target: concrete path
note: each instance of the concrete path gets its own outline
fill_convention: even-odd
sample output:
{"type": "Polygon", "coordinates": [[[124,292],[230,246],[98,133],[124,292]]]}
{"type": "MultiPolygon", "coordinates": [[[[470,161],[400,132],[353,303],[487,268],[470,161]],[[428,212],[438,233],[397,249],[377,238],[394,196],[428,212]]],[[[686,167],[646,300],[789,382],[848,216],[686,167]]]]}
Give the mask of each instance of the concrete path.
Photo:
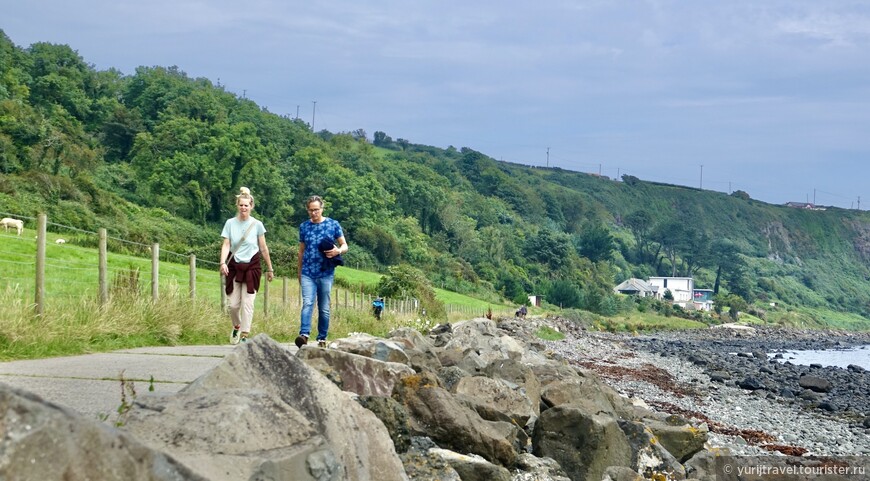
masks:
{"type": "MultiPolygon", "coordinates": [[[[68,407],[91,419],[113,421],[117,416],[117,411],[121,403],[121,378],[132,382],[138,396],[149,394],[149,386],[154,386],[153,394],[170,394],[176,392],[215,366],[237,346],[228,345],[202,346],[150,347],[94,354],[33,360],[25,360],[0,363],[0,382],[34,393],[51,402],[68,407]]],[[[285,345],[293,354],[297,350],[296,345],[285,345]]]]}

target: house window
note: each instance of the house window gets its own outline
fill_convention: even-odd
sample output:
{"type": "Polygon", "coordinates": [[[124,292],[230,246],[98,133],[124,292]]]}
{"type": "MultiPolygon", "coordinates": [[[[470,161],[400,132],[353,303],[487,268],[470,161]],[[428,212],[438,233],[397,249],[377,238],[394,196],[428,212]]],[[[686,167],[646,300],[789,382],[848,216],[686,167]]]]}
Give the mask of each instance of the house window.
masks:
{"type": "Polygon", "coordinates": [[[664,283],[663,287],[666,288],[668,287],[668,279],[666,278],[664,279],[664,283]]]}

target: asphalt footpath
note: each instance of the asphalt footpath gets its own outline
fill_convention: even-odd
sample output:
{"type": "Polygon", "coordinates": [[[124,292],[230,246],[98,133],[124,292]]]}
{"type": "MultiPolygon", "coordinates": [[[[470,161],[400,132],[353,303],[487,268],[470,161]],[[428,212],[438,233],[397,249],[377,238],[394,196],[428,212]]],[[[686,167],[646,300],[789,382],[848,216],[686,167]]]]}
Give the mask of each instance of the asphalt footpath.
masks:
{"type": "MultiPolygon", "coordinates": [[[[72,409],[91,419],[109,421],[117,418],[118,409],[122,402],[122,379],[131,382],[137,396],[149,394],[165,395],[175,393],[215,366],[237,346],[230,345],[201,346],[148,347],[93,354],[32,360],[13,361],[0,363],[0,382],[34,393],[46,400],[72,409]]],[[[294,354],[297,349],[295,345],[283,345],[294,354]]],[[[129,403],[130,392],[128,387],[126,395],[129,403]]]]}

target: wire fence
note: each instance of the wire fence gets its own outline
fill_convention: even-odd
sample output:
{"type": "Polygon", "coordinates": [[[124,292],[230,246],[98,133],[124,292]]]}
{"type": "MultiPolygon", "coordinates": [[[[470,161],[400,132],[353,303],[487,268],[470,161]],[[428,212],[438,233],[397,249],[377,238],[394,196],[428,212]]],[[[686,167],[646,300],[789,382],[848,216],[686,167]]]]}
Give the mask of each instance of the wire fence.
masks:
{"type": "MultiPolygon", "coordinates": [[[[102,307],[118,292],[150,295],[152,302],[158,302],[162,295],[182,293],[192,300],[204,300],[226,310],[225,278],[219,272],[219,263],[198,258],[194,255],[161,249],[159,243],[148,244],[110,236],[104,228],[96,232],[47,221],[47,216],[29,217],[0,211],[0,216],[24,221],[25,229],[20,235],[13,229],[0,230],[0,285],[7,293],[32,303],[35,313],[42,316],[47,305],[85,298],[96,299],[102,307]]],[[[298,282],[282,276],[271,283],[263,281],[256,301],[266,318],[276,309],[299,308],[302,303],[298,282]]],[[[361,291],[334,286],[331,296],[331,306],[334,310],[347,309],[371,312],[374,296],[361,291]]],[[[403,299],[385,298],[384,312],[402,315],[424,314],[418,301],[412,298],[403,299]]],[[[447,314],[485,315],[480,308],[447,304],[447,314]]]]}

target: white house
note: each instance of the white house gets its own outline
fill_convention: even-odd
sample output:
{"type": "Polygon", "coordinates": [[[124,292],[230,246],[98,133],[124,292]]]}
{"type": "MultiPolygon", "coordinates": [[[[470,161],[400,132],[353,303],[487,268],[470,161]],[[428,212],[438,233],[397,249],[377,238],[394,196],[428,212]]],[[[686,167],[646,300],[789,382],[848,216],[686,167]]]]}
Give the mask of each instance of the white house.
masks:
{"type": "Polygon", "coordinates": [[[663,298],[665,291],[669,290],[673,297],[673,303],[685,307],[687,303],[693,302],[694,284],[692,277],[650,277],[648,282],[651,286],[658,287],[657,298],[663,298]]]}

